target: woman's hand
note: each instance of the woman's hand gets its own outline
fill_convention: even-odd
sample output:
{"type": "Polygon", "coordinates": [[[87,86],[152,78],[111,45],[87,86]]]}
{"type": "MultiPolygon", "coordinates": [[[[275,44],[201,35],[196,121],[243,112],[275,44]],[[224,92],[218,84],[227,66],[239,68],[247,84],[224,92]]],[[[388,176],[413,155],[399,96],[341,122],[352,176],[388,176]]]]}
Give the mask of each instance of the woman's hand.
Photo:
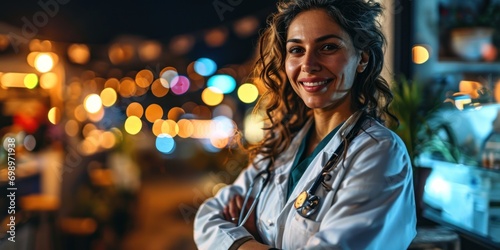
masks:
{"type": "MultiPolygon", "coordinates": [[[[230,199],[228,204],[223,210],[224,219],[228,221],[233,223],[238,224],[238,220],[241,212],[242,212],[242,208],[244,199],[241,195],[236,195],[230,199]]],[[[259,241],[261,239],[257,230],[256,223],[255,208],[250,215],[248,219],[243,226],[246,228],[248,232],[252,234],[255,239],[259,241]]],[[[250,197],[246,205],[245,212],[245,216],[254,201],[254,198],[250,197]]]]}

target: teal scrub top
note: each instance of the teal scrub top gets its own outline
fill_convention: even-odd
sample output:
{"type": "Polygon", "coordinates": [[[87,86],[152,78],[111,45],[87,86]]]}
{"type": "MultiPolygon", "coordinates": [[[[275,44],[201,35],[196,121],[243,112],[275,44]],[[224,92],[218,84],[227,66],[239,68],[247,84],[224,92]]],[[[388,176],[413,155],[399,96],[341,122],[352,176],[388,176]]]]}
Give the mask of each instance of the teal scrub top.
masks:
{"type": "Polygon", "coordinates": [[[343,123],[341,123],[326,136],[321,140],[310,155],[305,156],[304,152],[306,147],[306,144],[310,136],[311,132],[314,128],[314,126],[311,126],[310,130],[300,145],[296,156],[292,166],[292,171],[291,169],[288,185],[287,198],[289,198],[296,185],[310,164],[316,156],[328,143],[331,139],[341,127],[343,123]]]}

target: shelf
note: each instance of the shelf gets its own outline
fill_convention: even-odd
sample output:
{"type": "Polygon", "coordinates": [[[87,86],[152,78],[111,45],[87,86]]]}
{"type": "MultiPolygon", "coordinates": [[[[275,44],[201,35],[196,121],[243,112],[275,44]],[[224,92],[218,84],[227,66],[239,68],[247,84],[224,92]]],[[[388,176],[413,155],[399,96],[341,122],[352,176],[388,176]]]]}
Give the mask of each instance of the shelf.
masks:
{"type": "Polygon", "coordinates": [[[500,169],[491,169],[478,166],[467,165],[448,162],[433,159],[426,157],[419,157],[418,160],[417,165],[421,167],[432,168],[442,167],[445,168],[466,168],[475,171],[490,173],[497,176],[500,176],[500,169]]]}
{"type": "Polygon", "coordinates": [[[487,72],[496,73],[500,74],[500,62],[489,63],[487,62],[478,62],[456,61],[439,61],[435,66],[436,71],[441,73],[446,72],[487,72]]]}

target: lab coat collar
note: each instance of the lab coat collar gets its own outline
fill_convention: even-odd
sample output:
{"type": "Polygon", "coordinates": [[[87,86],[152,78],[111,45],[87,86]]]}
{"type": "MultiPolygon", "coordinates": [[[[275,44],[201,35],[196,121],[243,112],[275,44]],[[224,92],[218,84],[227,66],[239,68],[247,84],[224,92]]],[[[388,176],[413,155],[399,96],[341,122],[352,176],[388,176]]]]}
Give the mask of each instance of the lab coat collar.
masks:
{"type": "MultiPolygon", "coordinates": [[[[360,110],[349,117],[337,132],[312,161],[297,184],[287,201],[282,212],[285,212],[289,206],[293,203],[298,195],[303,191],[309,188],[315,180],[323,167],[340,144],[343,136],[345,136],[352,129],[362,113],[360,110]]],[[[312,118],[298,134],[294,141],[295,145],[288,150],[285,154],[293,154],[296,156],[298,148],[310,127],[312,123],[312,118]]],[[[287,164],[286,168],[282,168],[286,171],[286,174],[289,174],[290,169],[295,157],[290,157],[291,159],[287,164]]],[[[346,171],[346,168],[341,170],[346,171]]],[[[339,166],[342,165],[340,161],[339,166]]]]}

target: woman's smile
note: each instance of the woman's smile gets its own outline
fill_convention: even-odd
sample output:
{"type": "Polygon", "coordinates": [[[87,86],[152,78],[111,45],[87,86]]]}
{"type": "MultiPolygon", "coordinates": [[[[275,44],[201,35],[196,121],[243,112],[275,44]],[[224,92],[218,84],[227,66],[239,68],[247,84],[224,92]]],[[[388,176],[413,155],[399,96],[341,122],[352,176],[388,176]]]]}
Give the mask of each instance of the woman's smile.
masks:
{"type": "Polygon", "coordinates": [[[354,83],[354,79],[357,67],[361,57],[354,47],[350,37],[324,10],[308,10],[297,15],[288,28],[286,47],[287,52],[286,56],[285,65],[286,73],[293,89],[301,98],[307,106],[312,109],[322,109],[336,107],[342,102],[349,102],[346,97],[354,83]]]}

